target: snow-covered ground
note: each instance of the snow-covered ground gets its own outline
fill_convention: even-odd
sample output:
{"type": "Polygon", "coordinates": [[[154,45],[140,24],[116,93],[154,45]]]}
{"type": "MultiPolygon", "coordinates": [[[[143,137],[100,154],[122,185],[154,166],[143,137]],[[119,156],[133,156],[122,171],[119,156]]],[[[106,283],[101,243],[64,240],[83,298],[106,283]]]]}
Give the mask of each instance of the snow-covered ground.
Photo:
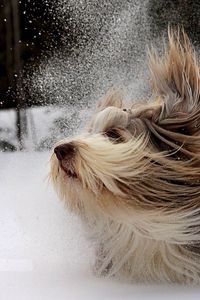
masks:
{"type": "Polygon", "coordinates": [[[134,299],[138,300],[153,299],[200,299],[200,288],[132,285],[117,282],[113,279],[96,278],[91,271],[91,266],[93,259],[93,252],[85,237],[79,220],[64,209],[63,205],[57,198],[46,178],[49,168],[48,161],[51,153],[29,152],[25,153],[0,153],[0,270],[0,300],[48,300],[81,299],[93,300],[104,299],[134,299]]]}

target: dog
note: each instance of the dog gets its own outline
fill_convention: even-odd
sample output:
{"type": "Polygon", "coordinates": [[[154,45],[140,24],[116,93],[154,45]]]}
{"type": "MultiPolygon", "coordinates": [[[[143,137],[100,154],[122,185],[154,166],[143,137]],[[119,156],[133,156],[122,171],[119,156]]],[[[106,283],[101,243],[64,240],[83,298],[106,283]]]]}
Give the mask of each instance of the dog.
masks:
{"type": "Polygon", "coordinates": [[[182,29],[174,30],[168,29],[168,45],[161,56],[153,47],[148,53],[152,87],[152,96],[147,101],[135,103],[128,106],[119,92],[115,90],[109,93],[99,102],[93,115],[84,132],[78,136],[61,140],[55,146],[51,159],[51,179],[59,196],[66,204],[71,211],[79,215],[90,234],[95,247],[96,259],[94,266],[94,270],[97,275],[111,276],[131,282],[196,284],[200,284],[200,78],[196,55],[187,35],[182,29]]]}

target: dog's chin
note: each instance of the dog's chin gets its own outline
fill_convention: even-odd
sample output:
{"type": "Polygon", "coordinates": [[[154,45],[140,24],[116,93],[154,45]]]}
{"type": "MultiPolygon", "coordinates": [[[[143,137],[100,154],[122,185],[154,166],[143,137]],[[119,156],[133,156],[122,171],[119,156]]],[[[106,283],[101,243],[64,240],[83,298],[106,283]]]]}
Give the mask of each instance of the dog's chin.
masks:
{"type": "Polygon", "coordinates": [[[70,179],[78,179],[78,177],[77,172],[73,169],[66,168],[66,167],[61,164],[60,163],[60,167],[63,172],[65,176],[66,177],[70,179]]]}

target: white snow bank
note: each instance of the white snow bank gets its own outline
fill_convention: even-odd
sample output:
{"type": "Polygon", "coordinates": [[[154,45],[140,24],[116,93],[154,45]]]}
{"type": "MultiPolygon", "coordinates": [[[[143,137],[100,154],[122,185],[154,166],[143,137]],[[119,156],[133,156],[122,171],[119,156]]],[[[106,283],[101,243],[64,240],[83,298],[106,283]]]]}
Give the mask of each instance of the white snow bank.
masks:
{"type": "Polygon", "coordinates": [[[131,285],[120,283],[110,279],[95,278],[91,272],[91,263],[93,259],[93,251],[84,237],[84,233],[78,219],[70,214],[63,208],[63,204],[59,202],[55,194],[45,178],[48,173],[48,167],[49,153],[0,153],[0,300],[47,300],[82,299],[92,300],[101,299],[134,299],[138,300],[153,299],[199,299],[200,288],[131,285]]]}

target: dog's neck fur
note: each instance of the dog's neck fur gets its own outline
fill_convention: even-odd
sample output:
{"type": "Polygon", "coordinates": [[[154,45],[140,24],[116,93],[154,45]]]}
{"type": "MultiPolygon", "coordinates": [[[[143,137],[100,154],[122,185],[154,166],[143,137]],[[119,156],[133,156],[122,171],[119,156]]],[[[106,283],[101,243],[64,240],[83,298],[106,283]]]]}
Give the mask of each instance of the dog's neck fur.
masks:
{"type": "Polygon", "coordinates": [[[94,243],[96,248],[96,255],[97,259],[94,266],[95,273],[99,276],[103,275],[110,276],[115,275],[116,278],[130,282],[147,283],[172,283],[199,284],[199,255],[194,252],[191,252],[189,248],[176,244],[170,243],[164,240],[160,240],[145,238],[139,228],[135,228],[123,223],[114,222],[113,220],[105,218],[104,222],[102,222],[102,217],[101,220],[93,222],[89,228],[90,236],[94,241],[99,241],[94,243]]]}

